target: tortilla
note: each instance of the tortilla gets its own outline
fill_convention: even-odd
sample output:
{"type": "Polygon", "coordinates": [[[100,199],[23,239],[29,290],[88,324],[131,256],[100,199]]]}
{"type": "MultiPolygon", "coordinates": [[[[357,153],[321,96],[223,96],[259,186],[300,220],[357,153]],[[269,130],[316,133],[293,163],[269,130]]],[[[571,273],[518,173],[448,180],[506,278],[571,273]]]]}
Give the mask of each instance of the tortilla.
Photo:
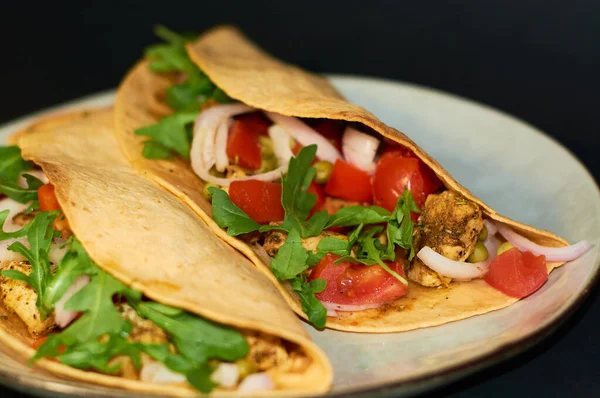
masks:
{"type": "MultiPolygon", "coordinates": [[[[221,89],[231,97],[253,107],[284,115],[305,118],[327,118],[360,123],[372,129],[386,139],[407,147],[432,169],[449,190],[455,191],[479,205],[486,216],[509,227],[538,244],[550,247],[560,247],[568,245],[567,241],[551,233],[512,220],[499,214],[457,182],[438,162],[426,153],[404,134],[386,125],[362,107],[349,103],[323,78],[277,60],[252,44],[235,28],[223,26],[205,33],[187,47],[190,57],[205,74],[221,89]]],[[[147,61],[141,61],[132,69],[119,88],[115,111],[116,133],[124,153],[132,164],[189,205],[207,223],[217,236],[226,241],[245,255],[277,286],[297,314],[306,319],[299,301],[289,290],[287,286],[276,279],[265,262],[243,241],[229,236],[212,220],[210,204],[202,194],[203,184],[186,163],[179,161],[153,161],[142,158],[142,149],[145,138],[134,134],[135,129],[156,123],[161,116],[152,111],[152,102],[163,95],[169,79],[150,72],[147,61]]],[[[327,319],[326,327],[345,331],[374,333],[397,332],[438,325],[503,308],[518,301],[501,293],[481,280],[468,282],[452,282],[448,287],[426,288],[411,282],[408,288],[408,295],[383,307],[357,312],[338,312],[338,317],[327,319]]],[[[549,272],[563,263],[547,263],[549,272]]]]}
{"type": "MultiPolygon", "coordinates": [[[[56,195],[74,233],[97,265],[124,283],[155,301],[186,310],[216,322],[247,330],[262,332],[298,345],[312,361],[304,373],[277,375],[279,391],[259,392],[261,396],[316,394],[328,391],[332,381],[332,368],[324,353],[312,342],[301,324],[274,286],[246,259],[217,237],[190,208],[149,180],[139,175],[123,156],[112,132],[113,119],[112,108],[59,115],[34,125],[17,135],[23,158],[39,164],[55,188],[56,195]]],[[[196,391],[182,385],[153,384],[75,369],[47,359],[35,363],[50,372],[77,380],[149,393],[168,393],[172,395],[196,395],[196,391]]],[[[0,321],[0,342],[26,358],[33,355],[32,340],[12,316],[0,321]]],[[[214,395],[232,395],[231,391],[216,391],[214,395]]]]}

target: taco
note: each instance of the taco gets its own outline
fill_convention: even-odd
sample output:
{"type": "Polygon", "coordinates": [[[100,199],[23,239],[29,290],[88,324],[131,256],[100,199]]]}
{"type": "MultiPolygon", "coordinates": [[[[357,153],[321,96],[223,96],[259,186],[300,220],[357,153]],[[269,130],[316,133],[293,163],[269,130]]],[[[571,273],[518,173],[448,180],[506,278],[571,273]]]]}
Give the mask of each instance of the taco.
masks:
{"type": "Polygon", "coordinates": [[[123,157],[112,132],[113,117],[111,109],[78,112],[56,116],[36,124],[13,137],[19,146],[0,147],[0,192],[6,196],[0,200],[0,292],[0,342],[14,354],[29,358],[36,365],[62,377],[140,392],[192,396],[195,390],[229,396],[233,394],[266,396],[316,394],[326,392],[332,381],[332,368],[322,351],[310,340],[304,328],[274,286],[250,262],[217,237],[190,208],[151,181],[139,175],[123,157]]]}
{"type": "Polygon", "coordinates": [[[189,205],[223,239],[245,255],[281,290],[294,310],[316,326],[356,332],[393,332],[437,325],[503,308],[534,292],[548,279],[548,272],[588,250],[589,241],[572,246],[558,236],[501,216],[452,178],[445,169],[404,134],[388,126],[361,107],[348,103],[326,79],[279,61],[257,48],[233,27],[217,27],[196,39],[179,36],[161,27],[156,32],[168,42],[151,47],[123,81],[116,97],[115,130],[124,154],[134,166],[189,205]]]}

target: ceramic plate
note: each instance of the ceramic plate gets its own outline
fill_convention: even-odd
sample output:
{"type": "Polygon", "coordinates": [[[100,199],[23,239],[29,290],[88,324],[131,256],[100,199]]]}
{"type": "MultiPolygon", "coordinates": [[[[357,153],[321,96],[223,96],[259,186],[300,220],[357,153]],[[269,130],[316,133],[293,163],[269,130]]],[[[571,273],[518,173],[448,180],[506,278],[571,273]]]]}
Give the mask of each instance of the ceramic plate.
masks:
{"type": "MultiPolygon", "coordinates": [[[[583,257],[554,271],[545,286],[533,295],[505,309],[436,327],[395,334],[374,335],[314,330],[307,326],[312,337],[329,355],[335,370],[335,379],[331,396],[409,395],[444,384],[525,349],[549,334],[584,298],[598,274],[597,248],[600,241],[600,193],[593,179],[579,161],[559,144],[531,126],[490,108],[438,91],[401,83],[365,78],[332,76],[333,82],[348,99],[367,108],[387,123],[404,132],[440,162],[461,183],[502,214],[537,227],[550,230],[572,242],[584,239],[590,239],[596,247],[583,257]]],[[[39,373],[6,357],[0,357],[0,381],[14,388],[36,394],[54,396],[58,393],[89,394],[107,396],[132,395],[123,391],[66,381],[39,373]]],[[[112,103],[113,93],[103,93],[62,106],[68,108],[105,105],[112,103]]],[[[4,141],[9,133],[28,121],[21,120],[0,129],[0,140],[4,141]]]]}

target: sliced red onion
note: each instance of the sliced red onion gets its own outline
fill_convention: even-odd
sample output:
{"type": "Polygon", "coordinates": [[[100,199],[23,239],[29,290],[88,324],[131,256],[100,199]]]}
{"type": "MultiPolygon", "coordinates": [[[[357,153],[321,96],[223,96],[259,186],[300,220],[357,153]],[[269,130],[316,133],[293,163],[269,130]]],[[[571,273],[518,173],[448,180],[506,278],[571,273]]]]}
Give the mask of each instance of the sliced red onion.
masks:
{"type": "Polygon", "coordinates": [[[277,158],[280,167],[285,166],[286,170],[290,160],[294,155],[290,147],[290,136],[286,130],[280,126],[276,125],[271,125],[268,130],[268,133],[273,143],[273,149],[277,158]]]}
{"type": "Polygon", "coordinates": [[[317,152],[316,154],[318,158],[334,163],[338,159],[342,158],[342,156],[338,150],[326,138],[297,118],[277,114],[270,112],[265,112],[268,118],[272,120],[275,124],[279,125],[283,128],[297,141],[304,146],[315,144],[317,145],[317,152]]]}
{"type": "Polygon", "coordinates": [[[255,373],[249,375],[245,377],[238,387],[238,391],[243,392],[250,392],[269,391],[275,389],[275,385],[272,379],[269,374],[265,373],[255,373]]]}
{"type": "Polygon", "coordinates": [[[375,137],[368,135],[349,126],[345,129],[342,141],[342,149],[345,160],[360,169],[372,174],[375,170],[376,165],[374,159],[380,143],[380,140],[375,137]]]}
{"type": "Polygon", "coordinates": [[[484,220],[485,225],[488,232],[488,236],[491,235],[495,235],[498,231],[498,230],[495,224],[489,220],[484,220]]]}
{"type": "Polygon", "coordinates": [[[227,363],[223,362],[218,365],[216,369],[211,375],[211,380],[220,386],[230,388],[236,386],[238,382],[240,376],[238,366],[234,363],[227,363]]]}
{"type": "Polygon", "coordinates": [[[144,365],[141,370],[140,375],[140,380],[146,382],[163,384],[166,383],[181,383],[186,381],[185,375],[178,373],[172,371],[159,362],[151,362],[144,365]]]}
{"type": "Polygon", "coordinates": [[[215,159],[216,163],[215,165],[218,172],[223,172],[229,164],[229,159],[226,151],[227,145],[228,136],[230,128],[233,123],[233,118],[227,118],[221,122],[217,130],[215,145],[215,159]]]}
{"type": "Polygon", "coordinates": [[[592,246],[590,242],[586,240],[581,241],[569,246],[557,248],[551,247],[546,247],[539,245],[520,235],[509,228],[499,223],[495,223],[498,231],[505,239],[520,250],[523,251],[528,251],[537,256],[544,255],[549,262],[562,262],[571,261],[577,258],[589,250],[592,246]]]}
{"type": "Polygon", "coordinates": [[[490,264],[496,256],[499,243],[498,239],[492,234],[488,234],[488,236],[483,243],[488,252],[488,256],[486,260],[478,263],[471,263],[464,261],[457,261],[449,259],[436,252],[428,246],[423,247],[416,255],[426,265],[440,275],[454,279],[458,281],[465,281],[481,277],[487,273],[490,264]]]}
{"type": "Polygon", "coordinates": [[[377,308],[381,306],[386,303],[371,304],[359,305],[346,305],[338,304],[330,302],[321,302],[328,311],[342,311],[355,312],[362,311],[368,309],[377,308]]]}
{"type": "Polygon", "coordinates": [[[43,171],[39,170],[29,170],[31,171],[26,171],[22,172],[19,178],[18,183],[21,187],[26,188],[27,188],[27,182],[24,176],[24,174],[32,175],[40,180],[45,184],[48,184],[49,182],[48,178],[46,176],[43,171]]]}
{"type": "Polygon", "coordinates": [[[70,324],[76,317],[78,313],[77,311],[72,311],[64,309],[66,303],[69,299],[83,288],[89,284],[90,280],[90,275],[80,275],[75,279],[71,285],[64,294],[58,301],[55,306],[55,312],[54,314],[55,322],[59,327],[64,328],[70,324]]]}

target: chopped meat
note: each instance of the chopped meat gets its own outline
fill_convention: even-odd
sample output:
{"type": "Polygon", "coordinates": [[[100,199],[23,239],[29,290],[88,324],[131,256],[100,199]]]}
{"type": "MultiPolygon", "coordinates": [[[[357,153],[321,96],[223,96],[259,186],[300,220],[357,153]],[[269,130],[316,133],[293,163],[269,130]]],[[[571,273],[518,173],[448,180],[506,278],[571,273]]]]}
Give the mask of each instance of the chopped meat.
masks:
{"type": "MultiPolygon", "coordinates": [[[[31,336],[35,337],[46,334],[56,327],[52,314],[42,321],[38,308],[36,307],[37,293],[27,283],[4,276],[0,276],[0,296],[2,303],[6,309],[14,313],[22,320],[31,336]]],[[[5,270],[12,270],[19,271],[27,275],[31,273],[31,265],[26,262],[11,261],[0,264],[0,269],[5,270]]]]}
{"type": "Polygon", "coordinates": [[[322,204],[322,209],[326,210],[330,216],[336,213],[341,209],[345,207],[360,205],[360,202],[352,201],[348,201],[343,199],[331,197],[327,196],[323,205],[322,204]]]}
{"type": "Polygon", "coordinates": [[[249,345],[249,352],[246,358],[253,364],[257,371],[283,372],[300,373],[305,371],[311,364],[311,359],[295,345],[285,346],[280,338],[258,332],[251,331],[243,332],[249,345]]]}
{"type": "Polygon", "coordinates": [[[12,220],[14,224],[23,227],[30,223],[35,217],[39,212],[40,211],[35,211],[28,213],[24,211],[14,216],[12,220]]]}
{"type": "MultiPolygon", "coordinates": [[[[438,194],[428,195],[422,213],[418,220],[413,236],[413,242],[416,253],[426,245],[435,251],[452,260],[464,262],[473,251],[479,234],[483,228],[484,224],[481,210],[477,204],[465,198],[458,194],[448,190],[438,194]]],[[[434,287],[447,284],[452,280],[436,273],[415,257],[408,269],[408,278],[424,286],[434,287]]]]}
{"type": "MultiPolygon", "coordinates": [[[[274,257],[277,253],[280,247],[284,244],[287,237],[287,233],[283,231],[275,230],[266,233],[263,247],[270,257],[274,257]]],[[[324,231],[319,235],[314,237],[310,237],[302,239],[302,245],[305,249],[313,252],[317,252],[317,246],[323,237],[332,237],[348,241],[348,237],[342,234],[329,231],[324,231]]]]}

